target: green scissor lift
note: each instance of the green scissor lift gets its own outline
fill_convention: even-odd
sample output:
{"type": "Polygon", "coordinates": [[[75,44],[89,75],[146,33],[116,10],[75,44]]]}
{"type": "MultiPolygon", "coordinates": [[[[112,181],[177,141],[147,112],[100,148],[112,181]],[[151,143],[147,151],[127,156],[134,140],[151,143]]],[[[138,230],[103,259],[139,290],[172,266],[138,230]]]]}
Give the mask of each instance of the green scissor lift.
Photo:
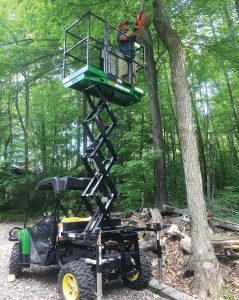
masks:
{"type": "MultiPolygon", "coordinates": [[[[31,227],[26,226],[27,212],[24,228],[13,228],[10,232],[10,240],[19,241],[13,247],[9,268],[9,272],[17,277],[21,275],[22,268],[28,268],[31,264],[50,265],[58,264],[60,268],[58,279],[59,289],[62,300],[95,299],[95,285],[97,289],[97,299],[101,299],[102,291],[102,278],[107,280],[122,279],[123,283],[131,288],[138,289],[147,287],[151,274],[151,263],[148,257],[139,250],[138,237],[138,231],[155,231],[159,237],[160,224],[150,224],[142,228],[131,226],[122,226],[120,219],[112,218],[110,214],[113,203],[117,197],[117,190],[109,175],[111,169],[118,156],[109,138],[111,133],[117,124],[116,118],[110,106],[110,102],[125,107],[140,102],[144,92],[133,84],[133,64],[137,65],[138,75],[144,67],[144,45],[138,45],[135,56],[133,60],[119,52],[116,45],[117,29],[91,13],[87,13],[65,30],[64,45],[64,75],[63,83],[66,88],[71,88],[83,93],[88,104],[90,111],[82,123],[87,135],[87,147],[81,158],[87,174],[87,178],[75,177],[54,177],[43,180],[37,184],[36,190],[54,190],[55,204],[52,214],[31,227]],[[61,193],[69,190],[79,190],[79,196],[90,214],[89,218],[67,218],[60,221],[60,212],[64,208],[61,203],[61,193]],[[128,82],[123,82],[117,78],[119,59],[127,61],[129,71],[128,82]],[[93,33],[90,28],[98,28],[93,33]]],[[[160,249],[159,238],[157,238],[158,252],[160,257],[160,249]]]]}

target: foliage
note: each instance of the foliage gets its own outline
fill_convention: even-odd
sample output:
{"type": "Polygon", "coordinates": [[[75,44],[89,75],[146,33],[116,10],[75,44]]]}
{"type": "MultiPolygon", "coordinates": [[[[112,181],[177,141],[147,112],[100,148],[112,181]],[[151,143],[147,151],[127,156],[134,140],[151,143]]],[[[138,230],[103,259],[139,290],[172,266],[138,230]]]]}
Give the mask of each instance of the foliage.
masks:
{"type": "Polygon", "coordinates": [[[218,191],[218,192],[215,198],[208,201],[208,206],[210,209],[211,207],[214,212],[215,216],[219,216],[217,217],[222,218],[228,219],[232,221],[238,222],[239,220],[238,216],[239,214],[239,210],[238,191],[238,187],[234,187],[230,186],[231,187],[227,187],[222,191],[218,191]]]}
{"type": "MultiPolygon", "coordinates": [[[[122,20],[133,20],[134,13],[139,10],[139,2],[78,0],[65,1],[25,0],[0,0],[1,25],[0,30],[0,157],[0,169],[0,210],[19,209],[24,211],[34,189],[36,182],[46,177],[84,174],[83,168],[78,162],[83,143],[83,133],[79,123],[83,117],[82,95],[72,90],[63,88],[61,80],[63,39],[64,29],[72,23],[86,11],[90,10],[116,26],[122,20]],[[22,171],[17,175],[15,169],[22,171]]],[[[195,124],[205,193],[209,202],[220,214],[219,207],[223,211],[226,203],[233,209],[238,210],[237,199],[238,192],[237,188],[239,164],[238,151],[239,132],[238,101],[239,90],[238,79],[239,70],[238,63],[238,31],[239,23],[233,0],[224,1],[223,5],[219,0],[205,1],[181,1],[169,0],[166,4],[174,26],[181,37],[185,51],[191,91],[193,97],[195,124]]],[[[128,109],[112,106],[120,124],[112,135],[112,141],[118,151],[119,159],[112,171],[113,179],[117,185],[119,196],[114,209],[140,210],[143,197],[145,206],[154,206],[154,160],[150,101],[147,93],[143,102],[128,109]]],[[[150,29],[152,34],[154,51],[158,72],[157,77],[162,121],[164,145],[162,154],[165,158],[167,190],[170,204],[181,207],[186,205],[185,183],[180,145],[178,135],[175,102],[170,84],[170,68],[167,56],[151,23],[150,29]]],[[[70,195],[66,206],[69,211],[73,211],[77,205],[77,197],[70,195]]],[[[145,10],[152,21],[152,1],[145,1],[145,10]]],[[[145,83],[143,78],[139,78],[137,84],[141,88],[145,83]]],[[[93,28],[93,35],[99,35],[98,28],[93,28]]],[[[40,200],[34,210],[42,209],[40,200]]]]}

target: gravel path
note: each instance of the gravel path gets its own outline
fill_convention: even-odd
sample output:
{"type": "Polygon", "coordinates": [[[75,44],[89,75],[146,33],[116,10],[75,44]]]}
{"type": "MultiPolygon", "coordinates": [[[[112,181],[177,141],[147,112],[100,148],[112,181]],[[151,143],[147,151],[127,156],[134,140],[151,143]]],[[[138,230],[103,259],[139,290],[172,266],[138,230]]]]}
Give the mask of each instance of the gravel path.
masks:
{"type": "MultiPolygon", "coordinates": [[[[59,270],[57,267],[42,267],[34,265],[29,269],[25,269],[22,277],[14,282],[9,283],[7,280],[9,259],[12,247],[15,242],[8,241],[8,233],[11,228],[15,226],[19,226],[19,224],[6,224],[0,223],[0,300],[47,300],[49,299],[60,300],[57,290],[57,278],[59,270]]],[[[150,290],[137,291],[131,290],[122,286],[121,281],[103,286],[104,300],[151,300],[155,299],[160,300],[164,299],[154,294],[150,290]]]]}

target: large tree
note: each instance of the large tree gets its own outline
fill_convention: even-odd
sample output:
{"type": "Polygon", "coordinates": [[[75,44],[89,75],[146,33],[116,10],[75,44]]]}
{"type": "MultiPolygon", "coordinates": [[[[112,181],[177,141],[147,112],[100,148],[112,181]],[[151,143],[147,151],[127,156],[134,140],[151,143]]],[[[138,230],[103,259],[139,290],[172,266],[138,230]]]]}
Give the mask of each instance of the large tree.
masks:
{"type": "Polygon", "coordinates": [[[176,104],[178,121],[179,135],[181,143],[184,169],[186,185],[188,206],[191,220],[192,249],[194,265],[194,287],[198,294],[200,299],[217,299],[222,285],[222,279],[220,274],[219,265],[212,246],[210,239],[209,229],[206,216],[206,207],[203,192],[203,188],[199,162],[192,112],[191,99],[186,71],[184,52],[179,35],[172,27],[166,13],[162,0],[153,0],[154,16],[154,24],[161,39],[169,54],[171,71],[171,79],[172,87],[176,100],[176,104]]]}
{"type": "Polygon", "coordinates": [[[167,204],[166,183],[166,175],[164,155],[163,138],[162,130],[161,111],[159,103],[157,74],[156,63],[154,57],[152,36],[149,28],[147,27],[145,30],[145,61],[146,65],[145,70],[145,74],[148,82],[149,96],[151,108],[152,122],[153,144],[154,149],[155,153],[154,162],[154,198],[155,206],[159,208],[163,209],[163,204],[167,204]]]}

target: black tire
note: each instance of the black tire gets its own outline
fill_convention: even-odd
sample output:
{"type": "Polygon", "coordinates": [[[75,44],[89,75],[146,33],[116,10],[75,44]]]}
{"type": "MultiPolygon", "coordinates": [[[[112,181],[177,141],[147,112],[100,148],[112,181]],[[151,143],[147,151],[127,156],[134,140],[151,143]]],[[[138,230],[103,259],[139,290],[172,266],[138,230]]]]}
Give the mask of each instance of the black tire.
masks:
{"type": "Polygon", "coordinates": [[[151,262],[149,258],[145,253],[141,252],[140,255],[140,261],[141,269],[139,273],[135,274],[135,276],[128,277],[125,282],[125,285],[132,289],[134,289],[139,290],[147,287],[150,279],[151,278],[152,268],[151,262]]]}
{"type": "MultiPolygon", "coordinates": [[[[67,292],[63,285],[64,279],[65,281],[68,275],[72,276],[77,283],[77,296],[74,298],[70,298],[76,300],[81,299],[79,300],[84,299],[91,300],[95,299],[96,285],[96,279],[94,275],[94,273],[91,266],[86,264],[83,259],[78,259],[80,260],[70,262],[64,265],[60,271],[58,277],[58,289],[62,300],[68,300],[67,296],[67,292]]],[[[70,288],[72,287],[68,287],[68,291],[70,288]]]]}
{"type": "Polygon", "coordinates": [[[15,274],[16,278],[20,277],[22,274],[22,268],[19,263],[20,263],[20,256],[19,243],[15,243],[12,249],[11,255],[10,257],[9,270],[9,274],[15,274]]]}

